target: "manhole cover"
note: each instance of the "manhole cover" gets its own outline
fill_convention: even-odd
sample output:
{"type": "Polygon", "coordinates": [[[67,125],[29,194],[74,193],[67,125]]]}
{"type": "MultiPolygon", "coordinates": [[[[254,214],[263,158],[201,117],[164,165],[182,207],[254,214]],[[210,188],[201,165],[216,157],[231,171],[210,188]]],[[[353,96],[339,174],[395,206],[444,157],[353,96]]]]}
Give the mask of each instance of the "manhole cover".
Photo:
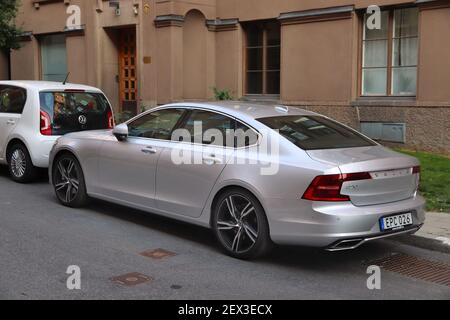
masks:
{"type": "Polygon", "coordinates": [[[152,278],[142,274],[138,273],[130,273],[123,275],[119,276],[110,278],[110,280],[116,283],[127,286],[132,286],[140,284],[154,280],[152,278]]]}
{"type": "Polygon", "coordinates": [[[404,254],[396,254],[389,257],[373,262],[374,265],[377,265],[386,270],[404,275],[409,277],[426,281],[442,285],[450,286],[450,265],[445,263],[432,261],[404,254]]]}
{"type": "Polygon", "coordinates": [[[163,259],[169,257],[175,256],[176,254],[172,252],[162,249],[154,249],[156,250],[151,250],[143,252],[140,254],[143,256],[154,259],[163,259]]]}

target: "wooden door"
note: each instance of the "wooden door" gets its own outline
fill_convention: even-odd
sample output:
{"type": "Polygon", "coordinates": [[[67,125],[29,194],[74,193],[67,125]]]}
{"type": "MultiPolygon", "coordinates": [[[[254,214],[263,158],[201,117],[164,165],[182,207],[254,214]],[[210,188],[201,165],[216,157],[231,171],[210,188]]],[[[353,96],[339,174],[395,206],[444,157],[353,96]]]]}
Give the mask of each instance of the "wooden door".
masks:
{"type": "Polygon", "coordinates": [[[133,115],[137,113],[138,87],[137,89],[137,68],[136,39],[136,33],[134,29],[126,29],[120,30],[119,45],[119,84],[120,100],[122,111],[130,111],[133,115]]]}

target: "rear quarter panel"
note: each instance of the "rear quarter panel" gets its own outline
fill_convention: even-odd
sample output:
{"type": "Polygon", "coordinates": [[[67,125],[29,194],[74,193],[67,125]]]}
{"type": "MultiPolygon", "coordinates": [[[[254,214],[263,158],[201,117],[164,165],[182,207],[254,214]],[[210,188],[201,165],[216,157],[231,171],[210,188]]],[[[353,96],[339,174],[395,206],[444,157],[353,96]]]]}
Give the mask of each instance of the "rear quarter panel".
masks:
{"type": "Polygon", "coordinates": [[[256,147],[245,149],[237,150],[235,159],[227,165],[213,189],[204,209],[201,219],[206,223],[210,219],[214,197],[224,188],[234,186],[245,188],[254,194],[262,205],[269,220],[288,219],[294,210],[297,219],[299,213],[311,211],[311,203],[301,200],[303,194],[316,175],[339,173],[339,169],[313,160],[302,150],[289,142],[281,142],[279,157],[261,156],[256,147]],[[237,162],[240,158],[245,159],[261,160],[256,164],[241,164],[237,162]],[[274,174],[263,174],[270,167],[277,170],[270,172],[274,174]]]}

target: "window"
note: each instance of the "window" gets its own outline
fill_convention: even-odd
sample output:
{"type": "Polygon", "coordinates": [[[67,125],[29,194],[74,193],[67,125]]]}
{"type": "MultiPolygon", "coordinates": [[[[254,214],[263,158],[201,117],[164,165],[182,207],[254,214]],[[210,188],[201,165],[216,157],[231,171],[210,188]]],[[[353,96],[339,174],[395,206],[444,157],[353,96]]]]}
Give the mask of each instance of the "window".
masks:
{"type": "Polygon", "coordinates": [[[22,114],[26,101],[26,90],[22,88],[10,86],[0,86],[0,113],[9,113],[22,114]]]}
{"type": "Polygon", "coordinates": [[[181,118],[185,111],[182,109],[166,109],[164,110],[156,111],[145,115],[139,118],[128,124],[129,130],[129,136],[134,137],[139,137],[163,140],[171,140],[172,132],[181,118]]]}
{"type": "Polygon", "coordinates": [[[230,134],[235,128],[234,120],[224,115],[212,112],[201,110],[195,110],[191,112],[182,128],[188,130],[190,134],[193,143],[222,146],[234,145],[233,137],[230,138],[230,134]]]}
{"type": "Polygon", "coordinates": [[[362,95],[367,96],[416,96],[418,52],[418,8],[404,8],[387,11],[382,11],[381,29],[370,30],[367,26],[367,14],[364,19],[362,70],[362,95]]]}
{"type": "Polygon", "coordinates": [[[281,116],[258,119],[263,124],[274,130],[278,130],[281,135],[303,150],[312,150],[329,149],[348,148],[370,146],[374,146],[374,143],[357,132],[329,119],[319,116],[281,116]]]}
{"type": "Polygon", "coordinates": [[[405,143],[406,139],[406,123],[396,123],[374,122],[361,122],[361,132],[365,135],[373,139],[378,140],[392,142],[405,143]]]}
{"type": "Polygon", "coordinates": [[[50,35],[42,37],[40,41],[41,53],[41,74],[42,80],[63,82],[67,75],[67,65],[66,40],[64,35],[50,35]]]}
{"type": "Polygon", "coordinates": [[[246,36],[246,94],[267,95],[280,95],[280,59],[281,45],[280,26],[278,22],[258,22],[244,25],[246,36]]]}
{"type": "Polygon", "coordinates": [[[87,130],[111,129],[113,126],[113,117],[111,108],[107,100],[104,95],[100,93],[78,92],[71,92],[67,91],[61,92],[48,91],[44,92],[40,92],[40,98],[41,120],[47,124],[48,135],[63,135],[72,132],[87,130]]]}
{"type": "Polygon", "coordinates": [[[235,146],[238,148],[252,146],[256,144],[257,144],[259,138],[257,133],[255,131],[244,124],[240,122],[236,122],[235,141],[235,146]]]}

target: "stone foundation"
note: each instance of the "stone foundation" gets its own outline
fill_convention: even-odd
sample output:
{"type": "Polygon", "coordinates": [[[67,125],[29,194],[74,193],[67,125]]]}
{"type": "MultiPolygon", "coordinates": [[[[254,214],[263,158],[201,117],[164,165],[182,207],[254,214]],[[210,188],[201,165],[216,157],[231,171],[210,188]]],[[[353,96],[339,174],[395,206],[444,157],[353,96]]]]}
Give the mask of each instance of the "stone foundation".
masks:
{"type": "Polygon", "coordinates": [[[360,122],[381,122],[406,123],[406,139],[405,143],[394,143],[379,141],[389,146],[397,146],[412,149],[446,154],[450,154],[450,107],[419,107],[415,106],[411,107],[357,106],[301,106],[301,108],[316,112],[330,117],[348,125],[358,130],[360,129],[360,122]]]}

